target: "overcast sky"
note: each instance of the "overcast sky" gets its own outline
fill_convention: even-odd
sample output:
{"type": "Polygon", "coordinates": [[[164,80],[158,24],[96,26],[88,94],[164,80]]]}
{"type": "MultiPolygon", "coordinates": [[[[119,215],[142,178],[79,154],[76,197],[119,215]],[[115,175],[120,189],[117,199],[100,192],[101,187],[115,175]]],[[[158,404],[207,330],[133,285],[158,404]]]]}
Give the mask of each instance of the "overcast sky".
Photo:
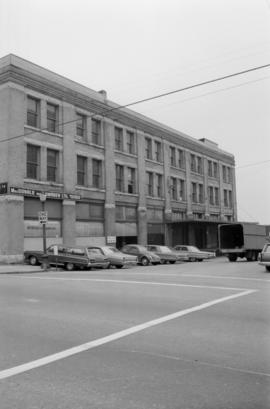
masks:
{"type": "MultiPolygon", "coordinates": [[[[149,97],[270,63],[270,0],[0,0],[0,57],[12,53],[96,90],[105,89],[110,100],[122,104],[149,97]]],[[[134,110],[198,139],[205,137],[217,142],[220,148],[235,155],[236,163],[238,219],[244,221],[257,221],[264,224],[270,224],[270,67],[256,71],[135,106],[134,110]]]]}

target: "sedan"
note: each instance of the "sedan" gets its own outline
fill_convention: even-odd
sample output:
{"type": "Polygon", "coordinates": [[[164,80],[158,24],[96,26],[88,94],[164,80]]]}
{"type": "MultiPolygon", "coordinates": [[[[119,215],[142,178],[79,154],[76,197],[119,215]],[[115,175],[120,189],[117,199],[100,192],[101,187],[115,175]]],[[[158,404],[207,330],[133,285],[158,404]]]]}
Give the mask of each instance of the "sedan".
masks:
{"type": "Polygon", "coordinates": [[[160,261],[162,265],[163,264],[168,263],[173,264],[178,260],[180,260],[180,257],[177,256],[176,252],[172,250],[168,247],[163,245],[148,245],[147,248],[148,250],[153,252],[160,257],[160,261]]]}
{"type": "Polygon", "coordinates": [[[121,268],[124,266],[133,265],[137,265],[138,261],[138,260],[137,256],[133,255],[125,254],[119,251],[119,250],[112,246],[101,246],[99,248],[104,255],[109,261],[110,262],[109,267],[114,266],[117,268],[121,268]]]}
{"type": "Polygon", "coordinates": [[[270,272],[270,243],[266,243],[258,257],[259,264],[265,266],[266,271],[270,272]]]}
{"type": "Polygon", "coordinates": [[[173,248],[178,254],[186,258],[187,261],[202,261],[206,259],[215,258],[216,256],[214,252],[200,251],[197,247],[193,246],[185,245],[177,245],[173,248]]]}
{"type": "Polygon", "coordinates": [[[154,253],[148,250],[145,246],[141,245],[133,244],[129,244],[131,245],[126,245],[122,248],[122,252],[126,254],[129,254],[137,256],[138,260],[138,264],[145,266],[149,265],[150,263],[154,265],[159,264],[160,262],[160,257],[158,256],[154,253]]]}

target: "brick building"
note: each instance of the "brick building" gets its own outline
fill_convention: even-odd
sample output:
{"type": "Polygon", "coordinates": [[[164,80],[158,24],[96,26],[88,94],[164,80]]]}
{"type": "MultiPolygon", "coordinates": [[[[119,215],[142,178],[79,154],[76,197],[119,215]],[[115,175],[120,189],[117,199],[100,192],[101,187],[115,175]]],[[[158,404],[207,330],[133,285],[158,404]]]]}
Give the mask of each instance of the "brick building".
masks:
{"type": "Polygon", "coordinates": [[[143,244],[156,242],[171,245],[182,243],[196,244],[201,248],[215,249],[217,245],[217,226],[220,222],[237,220],[236,207],[234,156],[220,149],[217,144],[204,138],[197,140],[129,109],[120,109],[117,104],[108,100],[105,91],[97,92],[16,56],[9,55],[0,59],[0,261],[21,261],[24,249],[42,249],[42,227],[38,220],[38,213],[41,209],[40,193],[46,193],[45,207],[49,219],[46,228],[48,244],[62,242],[67,244],[114,243],[119,247],[124,243],[137,242],[143,244]]]}

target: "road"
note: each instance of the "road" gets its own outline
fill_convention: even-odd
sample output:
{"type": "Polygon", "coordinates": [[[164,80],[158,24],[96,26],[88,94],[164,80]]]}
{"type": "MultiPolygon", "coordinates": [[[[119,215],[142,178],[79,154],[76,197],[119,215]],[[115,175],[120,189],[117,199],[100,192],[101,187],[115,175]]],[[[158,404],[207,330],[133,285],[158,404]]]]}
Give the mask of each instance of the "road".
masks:
{"type": "Polygon", "coordinates": [[[130,268],[121,270],[99,270],[88,272],[49,271],[32,274],[0,275],[0,383],[1,409],[188,409],[265,409],[270,407],[270,276],[259,264],[242,261],[230,264],[224,257],[206,262],[130,268]]]}

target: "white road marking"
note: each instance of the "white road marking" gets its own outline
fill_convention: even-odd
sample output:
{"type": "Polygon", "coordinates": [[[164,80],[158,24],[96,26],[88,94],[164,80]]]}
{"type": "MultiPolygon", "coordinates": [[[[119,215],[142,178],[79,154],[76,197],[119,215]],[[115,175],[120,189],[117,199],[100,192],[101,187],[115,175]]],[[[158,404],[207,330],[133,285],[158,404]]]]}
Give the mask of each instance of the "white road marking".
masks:
{"type": "Polygon", "coordinates": [[[257,281],[266,282],[270,282],[270,280],[268,279],[256,278],[248,277],[230,276],[223,276],[211,275],[197,274],[181,273],[180,275],[185,277],[200,278],[222,279],[238,280],[251,281],[257,281]]]}
{"type": "Polygon", "coordinates": [[[8,378],[25,372],[33,369],[38,368],[74,355],[120,339],[131,335],[147,329],[192,313],[197,312],[215,305],[221,303],[251,294],[257,290],[246,290],[239,293],[216,299],[212,301],[201,304],[197,306],[178,311],[174,313],[152,320],[146,322],[129,328],[112,334],[71,348],[62,351],[39,359],[4,370],[0,371],[0,380],[8,378]]]}
{"type": "Polygon", "coordinates": [[[127,284],[151,285],[165,286],[180,287],[201,288],[206,289],[229,290],[236,291],[242,291],[247,290],[246,288],[217,286],[194,285],[190,284],[167,283],[162,282],[144,281],[127,280],[107,279],[84,278],[79,278],[53,277],[30,276],[22,276],[21,279],[32,279],[49,280],[72,281],[78,281],[103,282],[127,284]]]}

